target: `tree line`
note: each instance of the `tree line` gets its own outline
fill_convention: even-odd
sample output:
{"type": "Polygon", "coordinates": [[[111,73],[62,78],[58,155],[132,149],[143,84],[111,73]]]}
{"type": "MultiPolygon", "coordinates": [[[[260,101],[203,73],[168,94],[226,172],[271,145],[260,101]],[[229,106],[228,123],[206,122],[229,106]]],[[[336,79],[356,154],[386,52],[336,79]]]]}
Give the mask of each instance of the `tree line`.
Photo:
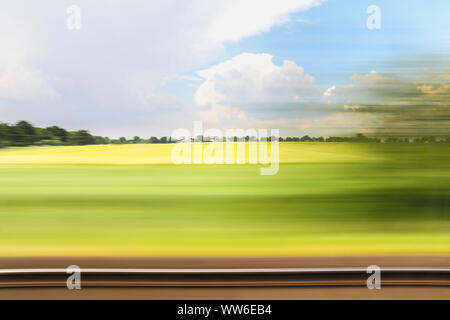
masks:
{"type": "Polygon", "coordinates": [[[92,135],[88,130],[84,130],[70,131],[57,126],[51,126],[43,128],[35,127],[28,122],[22,120],[13,125],[5,123],[0,123],[0,147],[11,146],[47,145],[88,145],[111,144],[151,143],[167,143],[172,142],[170,138],[164,137],[159,138],[155,137],[151,137],[147,140],[136,136],[132,139],[126,139],[124,136],[117,139],[112,139],[105,137],[92,135]]]}
{"type": "MultiPolygon", "coordinates": [[[[0,123],[0,147],[13,146],[48,145],[88,145],[111,144],[129,144],[152,143],[173,143],[177,141],[170,137],[164,136],[160,138],[153,136],[147,139],[135,135],[132,140],[122,137],[115,139],[111,139],[107,137],[97,136],[90,134],[88,130],[69,131],[63,128],[56,126],[51,126],[43,128],[35,127],[28,122],[22,120],[13,125],[5,123],[0,123]]],[[[288,137],[284,138],[280,137],[278,141],[285,142],[347,142],[398,143],[428,143],[445,142],[450,143],[450,137],[445,138],[432,136],[411,138],[399,137],[374,138],[365,136],[362,134],[357,134],[356,136],[346,137],[333,136],[329,137],[311,137],[307,135],[300,137],[288,137]]],[[[215,138],[198,136],[194,141],[202,141],[206,142],[215,140],[215,138]]],[[[255,141],[257,138],[248,136],[243,139],[246,141],[255,141]]],[[[230,140],[238,141],[237,136],[230,140]]],[[[269,142],[272,139],[268,138],[269,142]]]]}

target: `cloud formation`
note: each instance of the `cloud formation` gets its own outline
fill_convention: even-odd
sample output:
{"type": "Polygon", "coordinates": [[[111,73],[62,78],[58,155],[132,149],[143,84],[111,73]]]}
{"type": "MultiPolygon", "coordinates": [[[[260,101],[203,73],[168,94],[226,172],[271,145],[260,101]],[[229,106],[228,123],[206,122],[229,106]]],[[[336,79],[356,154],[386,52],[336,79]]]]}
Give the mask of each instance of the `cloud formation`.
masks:
{"type": "Polygon", "coordinates": [[[170,111],[175,124],[181,119],[189,121],[193,118],[195,109],[186,102],[180,103],[170,95],[157,91],[171,78],[194,80],[185,76],[178,76],[214,61],[223,52],[225,43],[240,40],[246,37],[268,31],[273,27],[289,20],[289,14],[306,10],[320,4],[323,0],[247,0],[188,1],[166,0],[145,1],[141,0],[131,0],[126,2],[103,0],[80,0],[75,3],[81,8],[81,30],[71,30],[67,28],[67,10],[68,3],[54,0],[39,2],[20,0],[3,0],[0,14],[0,36],[2,47],[0,54],[0,117],[2,121],[30,120],[37,125],[57,124],[70,128],[88,128],[99,134],[115,135],[125,130],[124,125],[136,134],[146,134],[151,130],[155,134],[167,134],[173,127],[171,120],[165,122],[170,111]],[[134,120],[137,125],[129,127],[134,120]]]}
{"type": "Polygon", "coordinates": [[[234,42],[246,37],[269,31],[271,27],[285,23],[290,20],[289,13],[297,11],[305,11],[324,2],[326,0],[285,0],[281,1],[263,0],[228,0],[224,1],[222,0],[218,2],[219,12],[209,24],[205,34],[205,38],[212,43],[221,43],[225,41],[229,41],[234,42]]]}
{"type": "Polygon", "coordinates": [[[297,108],[309,103],[320,97],[323,91],[316,84],[314,77],[304,72],[302,67],[291,61],[285,61],[279,66],[273,63],[273,56],[265,53],[258,54],[244,53],[229,60],[220,63],[205,70],[198,71],[197,74],[204,80],[195,93],[195,103],[204,108],[199,114],[205,121],[218,122],[220,118],[225,120],[246,119],[248,113],[254,115],[260,113],[282,113],[284,109],[297,108]]]}
{"type": "Polygon", "coordinates": [[[3,9],[0,13],[0,36],[2,47],[0,51],[0,99],[23,101],[45,101],[57,98],[58,94],[50,84],[49,81],[41,71],[32,65],[42,52],[39,46],[33,38],[34,31],[30,28],[23,27],[16,30],[11,27],[15,24],[26,23],[19,18],[14,12],[8,12],[3,9]]]}
{"type": "Polygon", "coordinates": [[[51,0],[44,3],[22,0],[5,0],[0,13],[0,121],[12,122],[23,119],[29,120],[36,125],[59,125],[71,129],[85,128],[102,135],[167,135],[176,127],[190,125],[196,116],[209,122],[224,126],[260,127],[271,123],[287,129],[294,134],[299,130],[312,134],[325,134],[346,129],[356,130],[369,126],[375,132],[383,132],[382,125],[405,132],[416,126],[430,133],[443,131],[449,127],[449,71],[416,73],[421,63],[405,60],[400,72],[405,78],[373,72],[353,75],[347,85],[340,83],[323,87],[317,84],[321,70],[303,70],[302,61],[286,61],[275,65],[273,55],[262,53],[243,53],[206,68],[221,56],[226,56],[226,48],[233,48],[232,52],[240,52],[238,44],[227,46],[230,42],[237,42],[250,36],[270,31],[273,27],[288,22],[292,13],[304,11],[321,4],[323,0],[219,0],[215,1],[193,0],[188,2],[176,0],[131,0],[126,2],[102,0],[78,0],[76,4],[81,7],[81,30],[67,29],[67,3],[51,0]],[[197,88],[193,98],[188,84],[197,88]],[[192,70],[204,69],[193,75],[192,70]],[[412,76],[412,65],[416,75],[412,76]]]}
{"type": "Polygon", "coordinates": [[[285,134],[298,130],[312,134],[350,134],[360,132],[371,134],[394,135],[449,134],[450,118],[450,74],[448,70],[437,72],[428,71],[404,78],[379,74],[375,70],[365,74],[352,74],[349,85],[333,86],[327,89],[318,87],[314,77],[304,72],[302,67],[291,61],[284,61],[282,65],[274,65],[272,55],[245,53],[198,72],[204,81],[195,93],[195,101],[201,108],[197,116],[202,120],[222,126],[274,126],[284,129],[285,134]]]}

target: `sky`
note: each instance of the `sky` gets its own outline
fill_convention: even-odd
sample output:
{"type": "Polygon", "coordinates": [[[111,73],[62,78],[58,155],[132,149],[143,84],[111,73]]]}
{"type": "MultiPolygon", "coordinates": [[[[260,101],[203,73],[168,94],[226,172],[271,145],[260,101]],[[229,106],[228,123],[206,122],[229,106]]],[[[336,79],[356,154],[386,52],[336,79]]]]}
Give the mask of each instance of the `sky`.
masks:
{"type": "Polygon", "coordinates": [[[356,132],[373,133],[386,124],[396,124],[401,131],[416,125],[432,110],[440,110],[430,118],[448,114],[449,80],[450,4],[448,0],[423,1],[361,0],[195,0],[189,1],[173,0],[131,1],[83,0],[34,2],[18,0],[0,0],[0,121],[11,123],[24,119],[38,126],[56,125],[72,130],[87,129],[93,134],[113,137],[138,135],[144,138],[167,135],[179,128],[192,128],[193,120],[202,120],[207,128],[278,128],[282,136],[351,134],[356,132]],[[367,8],[374,5],[379,9],[379,28],[369,28],[367,22],[375,13],[367,8]],[[408,117],[398,111],[398,105],[408,112],[408,117]]]}

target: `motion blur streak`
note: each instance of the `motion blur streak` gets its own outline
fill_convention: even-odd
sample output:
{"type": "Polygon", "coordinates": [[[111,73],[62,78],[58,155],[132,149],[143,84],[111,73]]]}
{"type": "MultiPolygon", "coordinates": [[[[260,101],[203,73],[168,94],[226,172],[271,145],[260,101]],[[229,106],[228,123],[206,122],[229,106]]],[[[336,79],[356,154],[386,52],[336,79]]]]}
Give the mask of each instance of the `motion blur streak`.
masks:
{"type": "Polygon", "coordinates": [[[189,165],[177,166],[170,164],[170,145],[147,145],[7,148],[0,150],[0,256],[109,256],[148,256],[292,255],[398,253],[450,253],[449,191],[450,187],[450,145],[446,143],[280,143],[280,170],[277,175],[268,177],[258,175],[259,165],[189,165]]]}

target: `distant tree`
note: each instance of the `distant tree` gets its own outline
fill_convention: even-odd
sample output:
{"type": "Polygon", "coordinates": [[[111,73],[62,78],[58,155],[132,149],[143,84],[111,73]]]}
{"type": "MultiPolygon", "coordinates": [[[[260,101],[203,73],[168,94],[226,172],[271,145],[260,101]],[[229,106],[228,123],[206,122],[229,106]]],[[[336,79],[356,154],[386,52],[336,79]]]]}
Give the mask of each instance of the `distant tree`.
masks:
{"type": "Polygon", "coordinates": [[[37,137],[35,128],[29,123],[25,121],[21,121],[17,122],[15,126],[10,127],[10,135],[11,143],[12,145],[23,146],[33,144],[34,142],[38,140],[37,137]]]}
{"type": "Polygon", "coordinates": [[[35,128],[36,134],[38,138],[37,138],[40,142],[43,140],[49,140],[55,138],[46,128],[35,128]]]}
{"type": "Polygon", "coordinates": [[[141,138],[138,136],[134,136],[133,141],[131,141],[135,144],[137,144],[141,143],[141,138]]]}
{"type": "Polygon", "coordinates": [[[149,138],[149,143],[159,143],[159,139],[156,137],[153,136],[149,138]]]}
{"type": "Polygon", "coordinates": [[[102,144],[106,144],[110,143],[110,142],[109,138],[107,138],[100,136],[94,136],[94,143],[97,145],[102,144]]]}
{"type": "MultiPolygon", "coordinates": [[[[173,143],[178,141],[170,137],[164,137],[158,138],[153,136],[146,140],[136,136],[132,139],[128,140],[124,137],[117,139],[110,139],[107,137],[93,136],[86,130],[73,131],[69,132],[66,130],[57,126],[52,126],[44,128],[35,127],[27,121],[19,121],[15,125],[11,125],[4,123],[0,123],[0,147],[9,146],[48,145],[76,145],[99,144],[107,144],[111,143],[116,144],[139,143],[173,143]]],[[[450,136],[438,137],[434,136],[410,137],[386,137],[380,138],[368,137],[361,133],[359,133],[354,136],[311,137],[307,135],[300,138],[294,137],[278,138],[280,142],[286,141],[287,142],[341,142],[378,143],[382,142],[389,143],[450,143],[450,136]]],[[[204,137],[200,135],[195,138],[190,137],[181,139],[179,141],[202,141],[206,142],[213,141],[255,141],[262,140],[255,137],[227,137],[223,138],[215,137],[204,137]]],[[[268,143],[276,138],[275,137],[267,137],[268,143]]]]}
{"type": "Polygon", "coordinates": [[[86,130],[78,130],[80,131],[69,132],[69,144],[74,145],[83,145],[94,144],[95,142],[95,138],[86,130]]]}
{"type": "Polygon", "coordinates": [[[385,142],[388,143],[394,143],[401,142],[401,140],[399,138],[395,137],[389,137],[385,139],[385,142]]]}
{"type": "Polygon", "coordinates": [[[300,140],[300,141],[305,142],[309,142],[313,141],[312,138],[307,135],[303,136],[300,140]]]}
{"type": "Polygon", "coordinates": [[[127,143],[127,139],[124,137],[120,137],[118,141],[119,141],[119,144],[126,144],[127,143]]]}
{"type": "Polygon", "coordinates": [[[45,128],[48,133],[57,138],[62,142],[67,142],[68,136],[68,132],[64,129],[57,126],[50,126],[52,127],[47,127],[45,128]]]}
{"type": "Polygon", "coordinates": [[[10,144],[9,137],[9,130],[10,130],[8,125],[3,123],[0,123],[0,147],[4,147],[10,144]]]}
{"type": "Polygon", "coordinates": [[[326,139],[326,142],[347,142],[352,141],[347,137],[337,137],[331,136],[326,139]]]}

